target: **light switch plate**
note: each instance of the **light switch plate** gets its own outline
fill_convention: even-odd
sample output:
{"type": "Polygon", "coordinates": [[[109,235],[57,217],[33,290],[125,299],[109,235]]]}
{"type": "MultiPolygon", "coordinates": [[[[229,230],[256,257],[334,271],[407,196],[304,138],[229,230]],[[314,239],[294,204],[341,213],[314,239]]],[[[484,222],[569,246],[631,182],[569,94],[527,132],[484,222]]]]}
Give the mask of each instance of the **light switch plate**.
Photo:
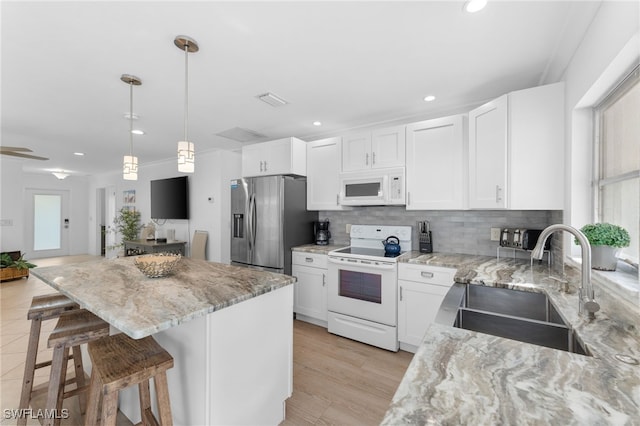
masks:
{"type": "Polygon", "coordinates": [[[491,236],[490,240],[493,241],[498,241],[500,240],[500,236],[501,228],[491,228],[491,236]]]}
{"type": "Polygon", "coordinates": [[[346,233],[349,234],[350,234],[351,226],[351,224],[346,224],[346,233]]]}

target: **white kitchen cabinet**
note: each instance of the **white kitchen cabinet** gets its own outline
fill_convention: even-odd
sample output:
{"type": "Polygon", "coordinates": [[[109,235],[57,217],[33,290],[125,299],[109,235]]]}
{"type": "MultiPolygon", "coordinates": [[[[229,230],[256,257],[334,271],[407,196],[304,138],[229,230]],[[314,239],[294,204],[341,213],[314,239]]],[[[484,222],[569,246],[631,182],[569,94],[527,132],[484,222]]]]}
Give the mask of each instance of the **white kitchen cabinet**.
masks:
{"type": "Polygon", "coordinates": [[[315,141],[307,143],[307,210],[343,210],[344,208],[339,202],[339,194],[340,190],[339,179],[340,168],[342,152],[341,153],[342,137],[334,137],[315,141]]]}
{"type": "Polygon", "coordinates": [[[327,255],[321,254],[292,251],[292,275],[296,277],[297,281],[294,285],[294,309],[297,319],[313,323],[327,328],[327,287],[326,283],[327,271],[327,255]]]}
{"type": "Polygon", "coordinates": [[[450,268],[404,263],[400,263],[398,267],[398,337],[401,349],[414,352],[420,344],[427,328],[434,321],[441,304],[445,296],[454,282],[455,269],[450,268]]]}
{"type": "Polygon", "coordinates": [[[296,138],[291,137],[282,139],[245,146],[242,149],[242,176],[246,177],[276,175],[291,175],[306,176],[307,172],[306,167],[306,142],[296,138]]]}
{"type": "Polygon", "coordinates": [[[406,128],[406,177],[407,197],[406,210],[462,209],[466,208],[466,158],[465,115],[456,115],[409,124],[406,128]]]}
{"type": "Polygon", "coordinates": [[[392,167],[405,166],[405,151],[406,147],[405,138],[405,126],[394,127],[347,135],[342,138],[342,172],[392,167]]]}
{"type": "Polygon", "coordinates": [[[564,83],[557,83],[509,93],[474,110],[469,113],[469,208],[487,209],[544,210],[562,210],[564,206],[564,83]]]}

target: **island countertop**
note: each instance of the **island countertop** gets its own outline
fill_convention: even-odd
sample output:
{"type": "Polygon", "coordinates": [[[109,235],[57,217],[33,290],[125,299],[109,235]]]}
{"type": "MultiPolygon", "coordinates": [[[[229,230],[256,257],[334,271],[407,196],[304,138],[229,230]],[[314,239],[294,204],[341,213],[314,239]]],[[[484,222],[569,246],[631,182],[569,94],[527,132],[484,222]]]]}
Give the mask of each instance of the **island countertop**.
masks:
{"type": "Polygon", "coordinates": [[[611,296],[601,286],[595,285],[596,299],[603,306],[594,321],[578,315],[576,289],[579,285],[580,273],[573,268],[566,268],[562,277],[571,287],[569,294],[559,291],[560,283],[545,265],[510,259],[498,260],[494,257],[440,253],[426,254],[411,252],[405,254],[398,262],[456,268],[455,282],[508,288],[545,293],[593,356],[580,355],[439,324],[430,325],[397,391],[382,423],[386,425],[407,424],[521,424],[526,425],[549,424],[591,424],[640,425],[640,365],[631,365],[620,361],[617,356],[624,355],[640,361],[640,337],[637,326],[640,316],[637,308],[611,296]]]}
{"type": "Polygon", "coordinates": [[[133,263],[134,256],[121,258],[47,267],[33,268],[32,273],[46,283],[67,296],[129,336],[138,339],[178,325],[190,320],[295,283],[296,277],[183,257],[170,276],[159,278],[149,278],[143,275],[133,263]]]}

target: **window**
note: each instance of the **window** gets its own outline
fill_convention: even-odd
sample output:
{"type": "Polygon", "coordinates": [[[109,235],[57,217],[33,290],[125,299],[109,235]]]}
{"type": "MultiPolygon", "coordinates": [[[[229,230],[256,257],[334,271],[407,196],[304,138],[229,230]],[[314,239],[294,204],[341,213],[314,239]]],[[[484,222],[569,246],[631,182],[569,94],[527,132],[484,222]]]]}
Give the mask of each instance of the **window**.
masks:
{"type": "Polygon", "coordinates": [[[609,222],[623,227],[629,232],[631,239],[630,246],[622,249],[620,256],[638,265],[640,238],[640,67],[637,67],[628,75],[595,107],[596,141],[594,196],[595,216],[598,222],[609,222]]]}

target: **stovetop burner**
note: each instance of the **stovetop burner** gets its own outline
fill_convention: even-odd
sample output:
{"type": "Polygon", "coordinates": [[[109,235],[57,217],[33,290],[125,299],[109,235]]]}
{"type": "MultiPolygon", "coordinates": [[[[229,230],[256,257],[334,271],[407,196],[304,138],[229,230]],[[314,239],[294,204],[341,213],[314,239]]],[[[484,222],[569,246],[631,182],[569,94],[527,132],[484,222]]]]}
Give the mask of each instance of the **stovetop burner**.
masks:
{"type": "Polygon", "coordinates": [[[386,253],[384,249],[380,249],[359,247],[347,247],[342,249],[334,250],[333,253],[340,254],[348,254],[355,255],[372,257],[393,258],[398,257],[405,252],[390,254],[386,253]]]}

